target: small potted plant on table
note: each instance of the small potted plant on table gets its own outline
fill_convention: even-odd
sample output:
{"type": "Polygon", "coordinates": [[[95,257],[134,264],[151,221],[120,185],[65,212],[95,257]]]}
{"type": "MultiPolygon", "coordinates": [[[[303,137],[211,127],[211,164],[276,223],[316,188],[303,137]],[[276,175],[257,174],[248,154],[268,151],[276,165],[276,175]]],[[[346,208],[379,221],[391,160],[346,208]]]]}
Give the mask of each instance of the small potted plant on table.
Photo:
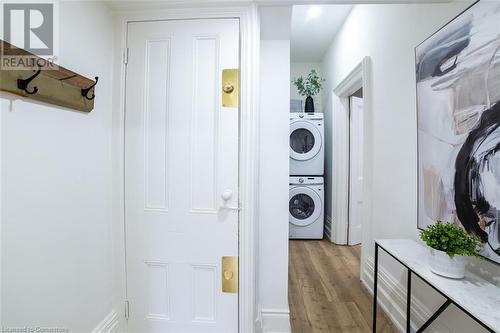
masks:
{"type": "Polygon", "coordinates": [[[317,72],[313,68],[305,79],[301,76],[292,80],[292,82],[296,87],[300,95],[306,97],[305,104],[305,113],[314,113],[314,102],[312,96],[316,95],[320,92],[322,88],[322,83],[326,80],[319,76],[317,72]]]}
{"type": "Polygon", "coordinates": [[[465,273],[465,256],[471,256],[480,257],[477,250],[482,244],[479,238],[474,235],[470,235],[462,228],[450,223],[444,223],[438,220],[437,223],[429,226],[420,233],[420,238],[431,248],[430,267],[431,271],[442,276],[459,279],[464,277],[465,273]]]}

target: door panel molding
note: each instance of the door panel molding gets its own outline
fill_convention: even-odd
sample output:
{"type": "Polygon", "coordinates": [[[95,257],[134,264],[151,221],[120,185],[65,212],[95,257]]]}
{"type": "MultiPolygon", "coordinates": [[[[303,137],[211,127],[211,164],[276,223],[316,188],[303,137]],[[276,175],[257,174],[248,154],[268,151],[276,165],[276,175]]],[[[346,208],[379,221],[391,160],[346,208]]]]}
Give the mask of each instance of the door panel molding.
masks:
{"type": "Polygon", "coordinates": [[[169,115],[171,111],[169,100],[171,64],[171,38],[159,40],[147,40],[145,71],[144,113],[144,122],[145,126],[144,141],[145,159],[144,163],[145,195],[144,210],[149,211],[168,212],[169,204],[169,192],[168,187],[170,174],[168,168],[168,162],[170,158],[169,140],[170,128],[169,115]],[[154,55],[152,49],[157,48],[163,43],[164,53],[157,54],[157,56],[166,55],[167,60],[165,68],[152,68],[151,59],[154,55]],[[166,76],[165,85],[160,87],[150,82],[154,81],[150,76],[159,74],[166,76]],[[163,95],[163,103],[151,105],[148,101],[154,98],[153,94],[161,94],[163,95]],[[149,136],[150,132],[154,132],[154,128],[163,130],[163,134],[161,137],[149,136]],[[159,175],[163,175],[162,182],[151,182],[152,178],[158,179],[159,175]],[[153,153],[157,153],[159,158],[153,159],[153,153]],[[163,170],[159,170],[158,166],[163,166],[163,170]],[[153,192],[156,183],[158,188],[153,192]],[[153,149],[158,146],[162,149],[153,149]],[[154,201],[152,197],[157,197],[154,201]],[[155,113],[154,110],[159,111],[155,113]]]}
{"type": "Polygon", "coordinates": [[[170,320],[170,294],[169,290],[170,286],[169,282],[170,278],[169,269],[169,263],[158,261],[144,261],[147,267],[149,281],[152,286],[156,282],[158,285],[154,293],[151,294],[149,298],[152,302],[156,297],[156,304],[150,304],[146,307],[150,310],[146,317],[153,320],[163,320],[167,321],[170,320]],[[155,305],[161,309],[154,308],[155,305]],[[155,310],[161,310],[159,311],[153,311],[155,310]]]}
{"type": "Polygon", "coordinates": [[[201,264],[192,265],[192,278],[193,300],[192,298],[193,306],[193,316],[192,321],[198,323],[215,323],[217,318],[216,305],[216,294],[218,291],[217,287],[219,281],[217,273],[217,268],[215,265],[201,264]],[[205,307],[200,304],[202,300],[198,296],[200,292],[209,293],[206,298],[211,300],[211,302],[206,302],[205,307]],[[195,291],[205,282],[204,288],[198,292],[195,291]]]}
{"type": "MultiPolygon", "coordinates": [[[[240,107],[240,139],[239,190],[241,211],[239,213],[239,286],[239,332],[253,332],[256,327],[256,301],[255,297],[256,283],[255,269],[256,261],[255,228],[257,221],[258,169],[258,125],[259,121],[258,104],[259,50],[260,36],[257,4],[230,7],[212,7],[169,8],[168,6],[141,11],[133,8],[121,9],[115,12],[116,33],[119,38],[114,46],[114,59],[124,59],[114,63],[114,82],[121,82],[113,87],[113,133],[112,137],[113,151],[113,165],[117,172],[113,176],[113,240],[116,245],[114,252],[113,268],[116,285],[113,301],[114,308],[121,309],[127,296],[126,283],[126,266],[125,235],[124,196],[125,88],[127,50],[126,51],[127,26],[128,22],[162,20],[228,18],[238,18],[240,22],[240,82],[241,86],[240,107]]],[[[118,311],[121,331],[126,329],[125,311],[118,311]]]]}
{"type": "Polygon", "coordinates": [[[191,146],[189,167],[191,171],[189,180],[190,212],[194,214],[217,214],[218,192],[217,186],[218,172],[219,144],[220,103],[218,98],[213,98],[218,93],[220,67],[219,60],[220,40],[218,35],[198,35],[193,37],[194,52],[193,61],[193,84],[191,118],[191,146]],[[201,74],[199,63],[212,62],[213,67],[201,74]],[[200,134],[203,130],[211,133],[211,140],[200,140],[200,134]],[[212,78],[206,78],[207,72],[212,72],[212,78]],[[207,86],[211,86],[212,91],[203,88],[207,86]],[[203,96],[202,101],[198,101],[201,93],[203,96]],[[205,112],[195,112],[201,108],[205,112]],[[210,79],[214,82],[208,83],[206,79],[210,79]]]}

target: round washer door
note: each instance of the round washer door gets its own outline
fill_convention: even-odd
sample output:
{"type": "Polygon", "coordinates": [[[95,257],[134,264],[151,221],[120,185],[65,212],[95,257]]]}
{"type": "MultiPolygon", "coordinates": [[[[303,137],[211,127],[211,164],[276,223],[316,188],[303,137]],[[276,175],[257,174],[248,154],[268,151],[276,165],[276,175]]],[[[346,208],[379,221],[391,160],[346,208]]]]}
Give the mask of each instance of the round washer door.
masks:
{"type": "Polygon", "coordinates": [[[320,215],[322,208],[323,210],[321,199],[318,194],[308,187],[300,186],[291,189],[289,196],[289,222],[297,226],[306,226],[316,221],[320,215]]]}
{"type": "Polygon", "coordinates": [[[306,121],[295,121],[290,124],[290,134],[289,139],[290,153],[290,157],[296,160],[302,161],[310,159],[317,155],[320,150],[322,143],[321,133],[314,124],[306,121]]]}

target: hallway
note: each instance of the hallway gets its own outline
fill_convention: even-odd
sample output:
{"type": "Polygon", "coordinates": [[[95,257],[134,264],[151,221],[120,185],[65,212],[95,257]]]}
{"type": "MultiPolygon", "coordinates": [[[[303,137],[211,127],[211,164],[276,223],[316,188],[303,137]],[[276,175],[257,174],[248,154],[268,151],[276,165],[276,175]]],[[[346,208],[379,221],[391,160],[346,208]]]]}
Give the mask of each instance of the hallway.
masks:
{"type": "MultiPolygon", "coordinates": [[[[308,241],[297,240],[289,242],[290,248],[289,271],[289,288],[290,320],[293,333],[318,332],[348,332],[352,333],[371,332],[372,304],[372,298],[359,279],[359,270],[361,246],[349,247],[335,245],[326,240],[316,241],[308,241]]],[[[391,333],[398,332],[382,311],[379,311],[378,332],[391,333]]]]}

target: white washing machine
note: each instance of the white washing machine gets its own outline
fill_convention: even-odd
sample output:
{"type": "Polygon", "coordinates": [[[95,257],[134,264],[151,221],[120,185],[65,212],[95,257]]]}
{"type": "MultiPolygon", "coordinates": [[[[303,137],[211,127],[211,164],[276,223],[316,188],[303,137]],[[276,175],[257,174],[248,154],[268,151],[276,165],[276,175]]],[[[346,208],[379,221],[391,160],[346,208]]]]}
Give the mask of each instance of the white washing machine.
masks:
{"type": "Polygon", "coordinates": [[[292,176],[288,179],[290,184],[289,191],[289,239],[322,239],[324,227],[324,182],[323,177],[296,177],[292,176]]]}
{"type": "Polygon", "coordinates": [[[314,176],[320,176],[324,174],[324,126],[323,113],[290,113],[290,120],[289,144],[290,148],[290,175],[305,176],[311,175],[314,176]]]}

